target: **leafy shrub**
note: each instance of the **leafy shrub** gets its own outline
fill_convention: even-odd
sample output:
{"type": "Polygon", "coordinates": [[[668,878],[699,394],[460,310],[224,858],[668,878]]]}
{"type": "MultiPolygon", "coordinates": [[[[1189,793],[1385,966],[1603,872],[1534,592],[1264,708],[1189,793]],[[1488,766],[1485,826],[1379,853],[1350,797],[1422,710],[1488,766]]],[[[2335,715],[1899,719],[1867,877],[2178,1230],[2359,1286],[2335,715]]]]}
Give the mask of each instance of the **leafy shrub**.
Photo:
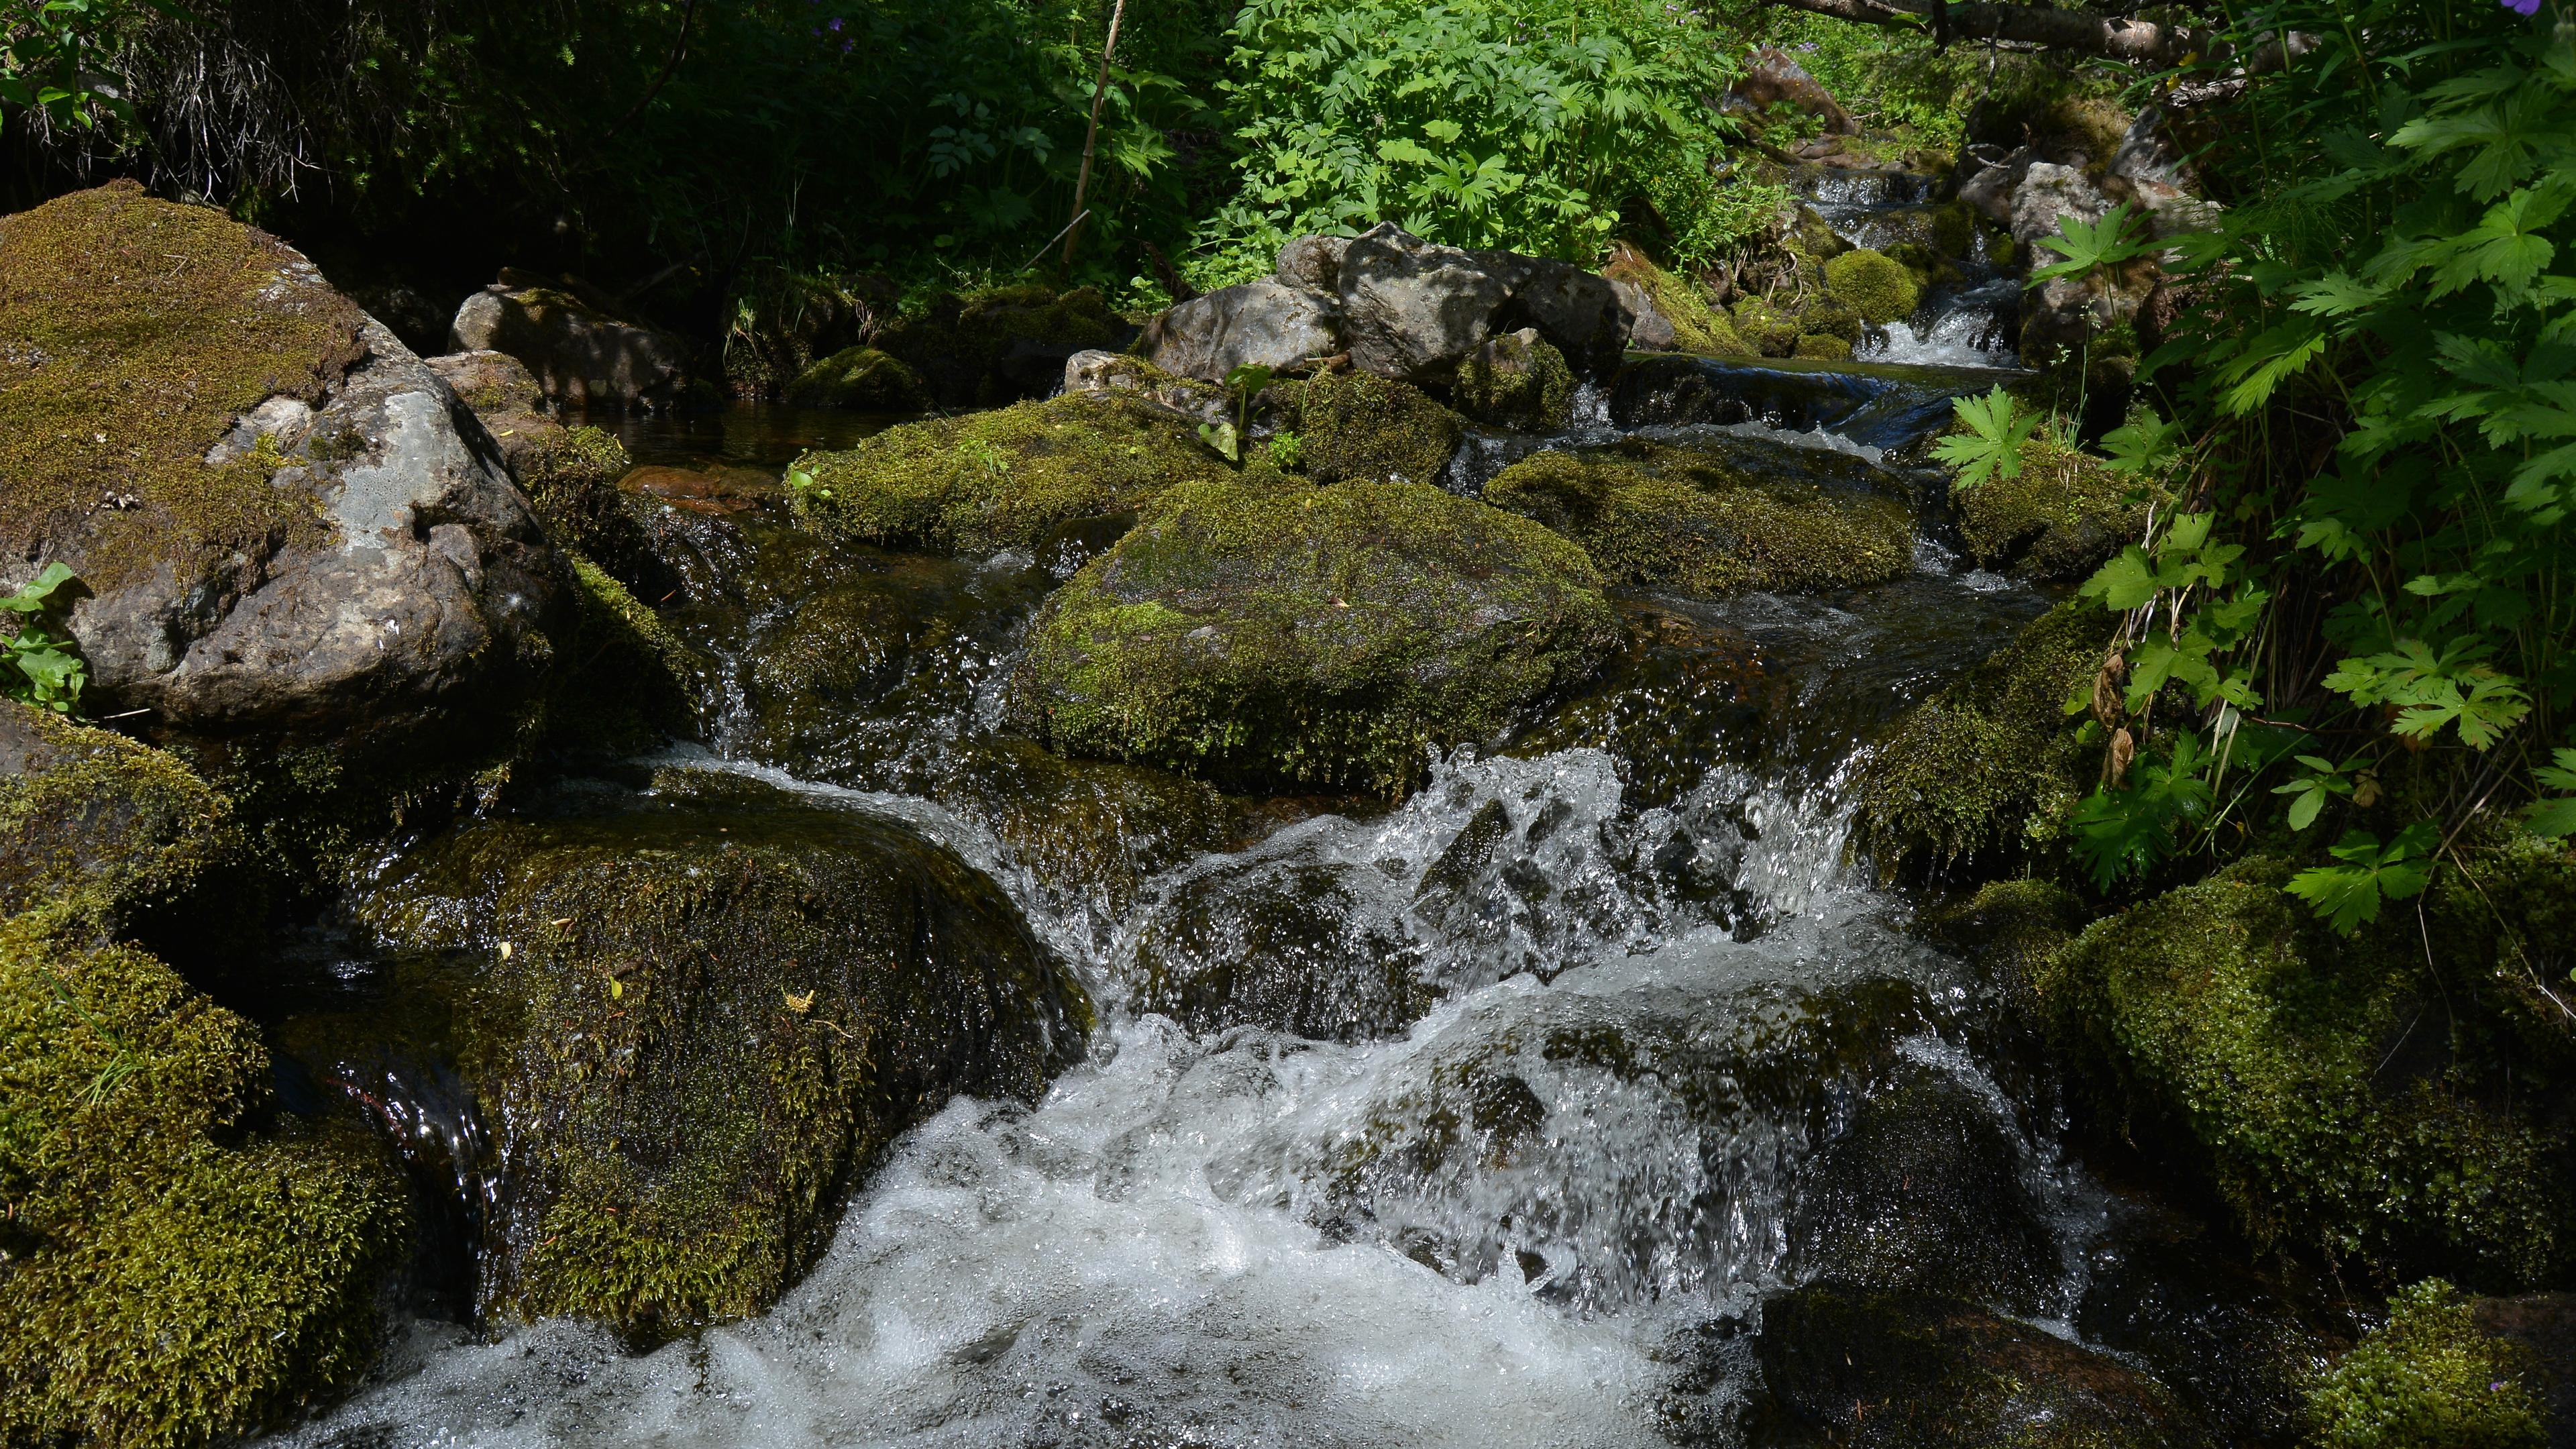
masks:
{"type": "Polygon", "coordinates": [[[1718,179],[1713,173],[1722,124],[1702,99],[1722,93],[1736,72],[1729,50],[1697,14],[1639,0],[1580,6],[1571,0],[1451,0],[1423,7],[1382,0],[1254,0],[1237,14],[1225,112],[1240,147],[1240,191],[1201,228],[1200,284],[1222,285],[1267,271],[1280,244],[1297,233],[1351,233],[1388,218],[1427,239],[1460,246],[1499,247],[1590,262],[1623,227],[1655,231],[1676,263],[1696,265],[1762,224],[1780,202],[1777,190],[1718,179]]]}

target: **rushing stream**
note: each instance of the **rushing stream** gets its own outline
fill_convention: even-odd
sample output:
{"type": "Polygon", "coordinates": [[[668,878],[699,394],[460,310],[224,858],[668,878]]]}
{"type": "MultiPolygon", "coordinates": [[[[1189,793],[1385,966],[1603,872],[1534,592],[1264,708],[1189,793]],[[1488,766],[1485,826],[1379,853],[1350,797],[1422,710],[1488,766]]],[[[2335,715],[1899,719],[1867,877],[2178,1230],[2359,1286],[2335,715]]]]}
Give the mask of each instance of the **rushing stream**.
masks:
{"type": "MultiPolygon", "coordinates": [[[[2046,607],[2040,594],[1956,562],[1933,507],[1911,577],[1843,597],[1628,601],[1629,653],[1494,755],[1460,750],[1399,807],[1337,799],[1248,806],[1228,850],[1166,828],[1143,771],[1051,774],[998,728],[997,692],[1030,611],[1083,555],[966,562],[819,546],[769,513],[669,510],[679,565],[664,614],[710,660],[702,738],[659,762],[749,773],[831,808],[898,817],[989,873],[1101,1004],[1090,1052],[1033,1108],[962,1098],[905,1135],[853,1200],[823,1261],[771,1313],[630,1355],[595,1329],[549,1321],[492,1339],[440,1316],[418,1319],[359,1398],[280,1442],[304,1445],[1728,1445],[1755,1419],[1767,1313],[1803,1284],[1905,1272],[1988,1307],[2007,1331],[2068,1346],[2118,1339],[2122,1310],[2096,1292],[2135,1211],[2062,1155],[2055,1098],[1974,968],[1922,942],[1846,851],[1853,763],[1894,716],[2046,607]],[[790,680],[818,613],[864,605],[889,619],[857,704],[819,707],[790,680]],[[1119,822],[1111,844],[1065,838],[1052,811],[1074,800],[1119,822]],[[1207,983],[1225,987],[1276,1028],[1225,1024],[1207,983]]],[[[1876,459],[1919,437],[1999,360],[1993,283],[1937,299],[1860,366],[1708,365],[1714,404],[1677,418],[1613,393],[1568,438],[1476,440],[1448,482],[1470,492],[1517,454],[1639,428],[1729,430],[1876,459]]],[[[743,407],[721,416],[629,424],[638,462],[772,479],[802,445],[850,442],[866,420],[743,407]]],[[[1834,195],[1827,214],[1857,234],[1920,197],[1834,195]]]]}

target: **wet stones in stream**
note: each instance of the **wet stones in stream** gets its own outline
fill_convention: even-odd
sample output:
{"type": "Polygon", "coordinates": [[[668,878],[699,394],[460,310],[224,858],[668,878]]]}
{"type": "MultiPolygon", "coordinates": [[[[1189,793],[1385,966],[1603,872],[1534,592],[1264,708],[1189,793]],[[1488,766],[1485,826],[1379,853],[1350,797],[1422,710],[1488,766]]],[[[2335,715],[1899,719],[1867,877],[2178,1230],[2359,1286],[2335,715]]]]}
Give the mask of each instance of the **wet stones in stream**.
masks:
{"type": "MultiPolygon", "coordinates": [[[[892,819],[813,804],[741,776],[665,771],[647,793],[570,786],[534,812],[467,823],[396,860],[357,908],[397,948],[475,952],[480,969],[460,983],[447,1048],[492,1140],[490,1205],[481,1225],[476,1310],[486,1320],[579,1315],[647,1340],[762,1310],[812,1263],[830,1237],[842,1200],[883,1146],[954,1092],[1028,1099],[1082,1049],[1091,1009],[1078,983],[1033,937],[995,884],[954,855],[892,819]]],[[[288,1039],[316,1073],[381,1080],[386,1033],[417,1013],[394,1011],[390,1024],[349,1012],[290,1022],[288,1039]]]]}

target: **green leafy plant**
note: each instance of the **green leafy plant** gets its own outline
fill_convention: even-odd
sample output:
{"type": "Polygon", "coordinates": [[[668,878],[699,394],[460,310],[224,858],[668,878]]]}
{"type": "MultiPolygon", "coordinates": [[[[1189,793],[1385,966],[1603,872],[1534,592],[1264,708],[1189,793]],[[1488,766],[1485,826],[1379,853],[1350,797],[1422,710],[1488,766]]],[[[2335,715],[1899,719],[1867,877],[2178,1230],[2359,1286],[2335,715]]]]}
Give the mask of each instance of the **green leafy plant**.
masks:
{"type": "Polygon", "coordinates": [[[2362,831],[2349,832],[2328,852],[2339,864],[2309,868],[2293,877],[2285,889],[2310,903],[2336,931],[2349,935],[2378,915],[2383,900],[2404,900],[2421,893],[2432,878],[2433,854],[2441,842],[2433,822],[2417,821],[2404,828],[2384,846],[2374,834],[2362,831]]]}
{"type": "Polygon", "coordinates": [[[2008,480],[2018,477],[2023,465],[2022,446],[2047,418],[2045,414],[2023,411],[1999,383],[1986,397],[1961,396],[1953,400],[1954,416],[1966,432],[1954,432],[1940,439],[1933,449],[1936,457],[1959,470],[1953,487],[1972,490],[1992,478],[2008,480]]]}
{"type": "Polygon", "coordinates": [[[0,674],[0,691],[12,698],[67,714],[76,710],[86,679],[86,664],[74,650],[78,647],[67,633],[56,633],[62,590],[79,582],[75,572],[56,561],[11,595],[0,598],[0,609],[21,616],[16,633],[5,642],[14,671],[0,674]]]}
{"type": "Polygon", "coordinates": [[[2286,818],[2293,830],[2303,831],[2313,825],[2327,803],[2335,798],[2351,798],[2358,788],[2352,776],[2367,768],[2356,760],[2338,764],[2314,755],[2298,755],[2295,760],[2311,773],[2289,783],[2275,787],[2272,793],[2292,797],[2286,818]]]}
{"type": "Polygon", "coordinates": [[[2073,214],[2061,215],[2057,235],[2037,238],[2036,245],[2059,253],[2062,261],[2033,269],[2029,276],[2032,282],[2078,277],[2158,251],[2158,244],[2130,233],[2137,219],[2127,202],[2114,205],[2098,221],[2088,223],[2073,214]]]}
{"type": "Polygon", "coordinates": [[[1241,463],[1241,443],[1248,436],[1250,424],[1249,413],[1253,402],[1275,375],[1269,367],[1257,364],[1243,364],[1231,370],[1224,381],[1234,405],[1234,419],[1198,425],[1197,433],[1203,442],[1230,462],[1241,463]]]}
{"type": "Polygon", "coordinates": [[[1269,458],[1272,464],[1283,471],[1295,470],[1303,465],[1303,441],[1299,434],[1292,431],[1283,430],[1274,434],[1268,445],[1269,458]]]}
{"type": "Polygon", "coordinates": [[[2576,834],[2576,749],[2562,748],[2554,750],[2552,765],[2535,768],[2535,780],[2542,788],[2557,793],[2534,802],[2525,809],[2525,824],[2536,833],[2550,838],[2563,838],[2576,834]]]}
{"type": "Polygon", "coordinates": [[[2161,761],[2142,758],[2133,766],[2130,781],[2122,788],[2102,787],[2080,804],[2069,825],[2076,850],[2100,886],[2106,889],[2124,877],[2138,875],[2174,853],[2180,832],[2207,819],[2216,803],[2215,789],[2205,775],[2213,763],[2195,736],[2187,733],[2178,736],[2170,758],[2161,761]]]}

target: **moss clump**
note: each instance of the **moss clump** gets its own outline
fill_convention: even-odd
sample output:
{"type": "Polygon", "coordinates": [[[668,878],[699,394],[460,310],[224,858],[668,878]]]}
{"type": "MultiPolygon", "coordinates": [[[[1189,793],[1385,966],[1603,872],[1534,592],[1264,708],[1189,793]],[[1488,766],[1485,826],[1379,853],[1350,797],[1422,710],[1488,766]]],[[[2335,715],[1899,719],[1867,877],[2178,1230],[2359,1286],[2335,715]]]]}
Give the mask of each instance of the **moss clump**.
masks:
{"type": "Polygon", "coordinates": [[[269,486],[281,459],[269,449],[210,466],[205,457],[241,414],[279,394],[315,401],[358,359],[361,314],[284,245],[213,210],[159,202],[122,180],[0,220],[0,480],[0,546],[16,557],[39,558],[44,540],[78,529],[87,537],[85,570],[90,586],[105,593],[171,558],[238,551],[265,557],[273,541],[322,529],[305,496],[269,486]],[[128,495],[133,506],[99,507],[106,494],[128,495]]]}
{"type": "Polygon", "coordinates": [[[1674,329],[1677,346],[1685,350],[1719,356],[1751,356],[1756,349],[1741,336],[1726,314],[1710,304],[1697,286],[1663,269],[1633,247],[1623,244],[1616,248],[1602,276],[1639,287],[1674,329]]]}
{"type": "Polygon", "coordinates": [[[1063,358],[1076,350],[1117,347],[1129,330],[1096,289],[1085,287],[1060,294],[1041,286],[1019,286],[936,298],[923,313],[899,318],[877,334],[872,345],[914,370],[937,404],[989,406],[1015,398],[1045,395],[1061,380],[1063,358]]]}
{"type": "Polygon", "coordinates": [[[2256,1244],[2294,1246],[2401,1265],[2442,1261],[2494,1280],[2541,1280],[2563,1257],[2565,1141],[2537,1130],[2528,1114],[2545,1109],[2567,1050],[2535,1056],[2485,1000],[2493,964],[2463,961],[2485,907],[2469,887],[2444,883],[2426,900],[2426,923],[2394,914],[2356,939],[2334,937],[2283,887],[2293,867],[2257,856],[2090,927],[2036,979],[2045,1017],[2069,1058],[2092,1066],[2097,1092],[2128,1120],[2130,1134],[2158,1140],[2206,1174],[2256,1244]],[[2502,1060],[2513,1063],[2511,1095],[2482,1070],[2502,1060]],[[2444,965],[2425,959],[2437,939],[2444,965]]]}
{"type": "Polygon", "coordinates": [[[2316,1381],[2307,1397],[2315,1444],[2321,1449],[2537,1449],[2548,1441],[2542,1407],[2527,1381],[2529,1366],[2516,1346],[2479,1331],[2469,1306],[2448,1283],[2433,1278],[2408,1287],[2390,1300],[2388,1320],[2316,1381]]]}
{"type": "Polygon", "coordinates": [[[1824,263],[1824,279],[1829,294],[1859,313],[1866,322],[1883,325],[1912,315],[1919,302],[1919,287],[1914,275],[1901,264],[1878,251],[1862,248],[1833,257],[1824,263]]]}
{"type": "Polygon", "coordinates": [[[1354,371],[1327,374],[1293,386],[1287,408],[1301,441],[1301,458],[1306,472],[1320,484],[1349,481],[1437,483],[1464,434],[1461,418],[1412,385],[1354,371]]]}
{"type": "Polygon", "coordinates": [[[1070,394],[957,418],[927,420],[891,428],[846,452],[806,453],[791,469],[794,509],[802,521],[827,537],[980,554],[1033,546],[1059,524],[1132,510],[1175,483],[1226,475],[1226,464],[1196,439],[1187,423],[1166,409],[1124,392],[1070,394]]]}
{"type": "Polygon", "coordinates": [[[369,1360],[379,1329],[377,1300],[407,1238],[403,1184],[358,1133],[268,1123],[269,1059],[252,1027],[190,989],[164,964],[129,946],[82,949],[24,915],[0,927],[0,1339],[0,1443],[194,1446],[249,1433],[348,1382],[369,1360]]]}
{"type": "Polygon", "coordinates": [[[1483,497],[1495,506],[1533,519],[1578,542],[1611,582],[1709,596],[1752,590],[1804,591],[1855,586],[1896,577],[1911,567],[1913,523],[1910,507],[1884,492],[1876,470],[1859,460],[1745,438],[1720,446],[1675,446],[1635,442],[1590,454],[1543,452],[1511,466],[1487,485],[1483,497]]]}
{"type": "Polygon", "coordinates": [[[632,531],[616,485],[633,467],[629,454],[614,436],[591,425],[566,428],[541,418],[503,417],[491,421],[512,471],[548,536],[559,544],[578,550],[616,551],[630,545],[625,536],[632,531]]]}
{"type": "Polygon", "coordinates": [[[888,412],[916,412],[928,407],[928,394],[918,373],[901,361],[875,348],[862,346],[845,349],[804,368],[783,390],[782,400],[795,406],[841,408],[888,412]]]}
{"type": "Polygon", "coordinates": [[[0,700],[0,916],[36,911],[69,931],[102,937],[134,928],[144,917],[179,904],[231,859],[240,846],[228,802],[176,758],[108,731],[73,724],[50,712],[0,700]]]}
{"type": "Polygon", "coordinates": [[[2145,504],[2132,497],[2132,488],[2097,459],[2044,437],[2024,443],[2021,472],[2013,478],[1991,477],[1974,489],[1953,491],[1960,528],[1979,566],[2011,569],[2027,576],[2062,582],[2080,581],[2144,530],[2145,504]]]}
{"type": "Polygon", "coordinates": [[[1523,520],[1425,485],[1356,483],[1318,489],[1272,474],[1174,488],[1125,539],[1062,588],[1032,626],[1026,660],[1012,687],[1015,717],[1062,751],[1154,764],[1250,786],[1341,786],[1398,793],[1421,776],[1427,744],[1489,739],[1549,688],[1588,672],[1618,638],[1618,626],[1580,549],[1523,520]]]}
{"type": "Polygon", "coordinates": [[[1851,343],[1837,336],[1814,334],[1799,337],[1792,354],[1794,357],[1811,360],[1834,361],[1846,361],[1851,358],[1853,350],[1851,343]]]}
{"type": "Polygon", "coordinates": [[[1802,332],[1796,317],[1764,298],[1747,296],[1738,300],[1732,309],[1733,323],[1736,331],[1752,352],[1768,357],[1786,357],[1793,354],[1802,332]]]}
{"type": "Polygon", "coordinates": [[[474,822],[413,854],[365,909],[398,942],[489,952],[455,1022],[459,1063],[513,1170],[484,1226],[479,1311],[500,1320],[569,1314],[606,1322],[643,1341],[764,1310],[826,1246],[844,1198],[885,1143],[957,1092],[1031,1099],[1081,1047],[1091,1016],[1078,984],[1037,944],[998,887],[952,854],[888,819],[812,805],[736,775],[669,772],[647,798],[562,804],[537,818],[474,822]]]}
{"type": "Polygon", "coordinates": [[[2020,999],[2056,953],[2072,942],[2091,918],[2082,900],[2063,886],[2044,880],[2025,878],[1988,882],[1967,898],[1928,912],[1924,920],[1929,935],[1955,949],[1975,955],[1997,969],[2008,994],[2020,999]]]}
{"type": "Polygon", "coordinates": [[[2064,822],[2097,773],[2096,761],[2078,746],[2064,707],[2071,694],[2093,678],[2103,662],[2117,619],[2088,600],[2069,600],[2023,628],[2005,648],[1905,715],[1863,765],[1860,781],[1860,838],[1884,875],[1922,867],[1946,867],[1972,856],[1991,866],[2039,854],[2060,840],[2064,822]]]}
{"type": "Polygon", "coordinates": [[[698,671],[695,659],[660,617],[590,558],[568,550],[565,555],[575,581],[576,626],[568,643],[564,667],[554,672],[539,706],[522,727],[531,747],[586,758],[610,758],[648,749],[687,729],[693,714],[687,681],[698,671]]]}
{"type": "Polygon", "coordinates": [[[1465,415],[1492,425],[1523,431],[1552,431],[1563,428],[1569,419],[1575,386],[1573,372],[1560,351],[1526,329],[1492,339],[1463,362],[1452,390],[1452,400],[1465,415]]]}

